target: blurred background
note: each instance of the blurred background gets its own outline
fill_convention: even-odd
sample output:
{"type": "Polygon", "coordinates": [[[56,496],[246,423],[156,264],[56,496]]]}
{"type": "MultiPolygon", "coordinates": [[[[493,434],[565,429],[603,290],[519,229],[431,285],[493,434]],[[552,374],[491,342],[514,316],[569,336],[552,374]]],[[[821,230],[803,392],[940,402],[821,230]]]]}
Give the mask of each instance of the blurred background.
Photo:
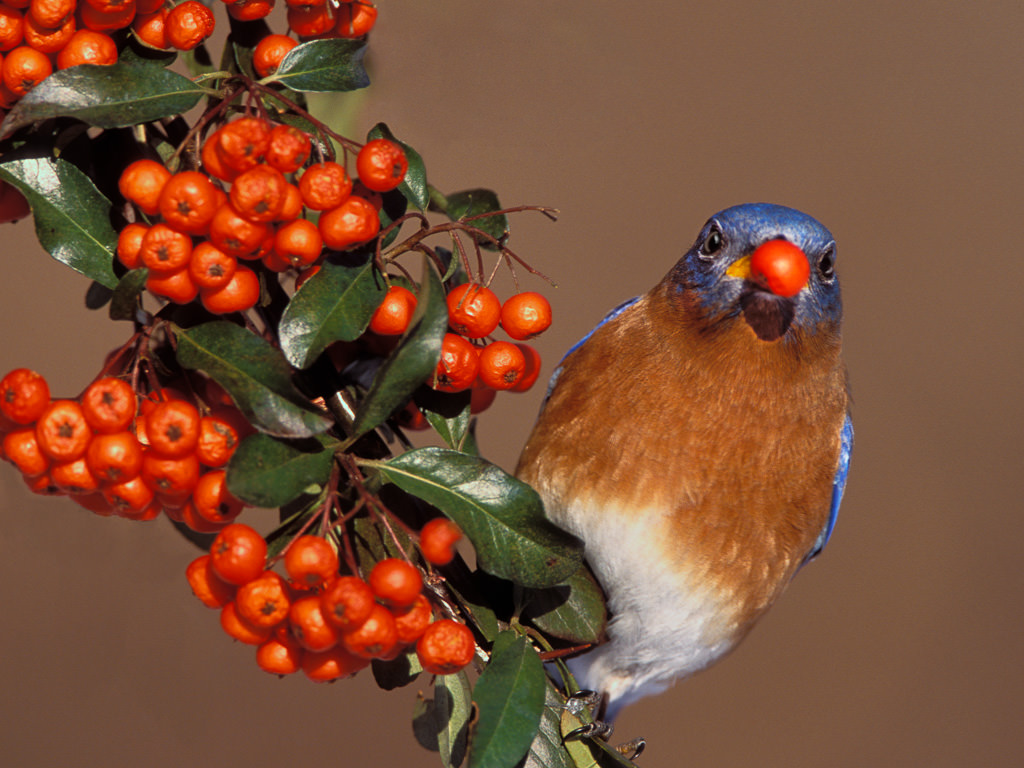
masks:
{"type": "MultiPolygon", "coordinates": [[[[524,285],[550,295],[556,325],[538,341],[546,370],[613,305],[652,286],[686,249],[710,214],[735,203],[764,200],[795,206],[819,218],[837,237],[846,311],[844,342],[855,398],[856,447],[847,495],[833,541],[739,649],[720,665],[624,711],[612,740],[647,737],[642,766],[1018,766],[1024,763],[1021,526],[1015,516],[1024,512],[1022,286],[1024,73],[1020,53],[1024,8],[1019,2],[708,3],[383,0],[371,44],[372,88],[350,102],[356,139],[380,119],[423,155],[431,182],[445,192],[483,185],[497,190],[504,204],[545,204],[561,209],[557,224],[527,213],[514,217],[512,248],[558,281],[556,290],[531,277],[524,285]]],[[[190,592],[182,572],[196,552],[163,521],[147,524],[95,517],[68,501],[31,496],[13,467],[0,467],[0,605],[0,737],[6,766],[35,766],[438,765],[411,737],[410,716],[417,689],[430,689],[427,678],[395,694],[379,692],[368,673],[330,686],[271,677],[255,667],[252,649],[231,642],[190,592]]],[[[0,370],[29,366],[47,375],[56,396],[72,396],[83,388],[130,329],[83,308],[84,280],[40,251],[29,220],[3,229],[5,279],[0,282],[0,370]]],[[[538,407],[542,388],[525,395],[502,395],[478,425],[484,455],[511,470],[538,407]]]]}

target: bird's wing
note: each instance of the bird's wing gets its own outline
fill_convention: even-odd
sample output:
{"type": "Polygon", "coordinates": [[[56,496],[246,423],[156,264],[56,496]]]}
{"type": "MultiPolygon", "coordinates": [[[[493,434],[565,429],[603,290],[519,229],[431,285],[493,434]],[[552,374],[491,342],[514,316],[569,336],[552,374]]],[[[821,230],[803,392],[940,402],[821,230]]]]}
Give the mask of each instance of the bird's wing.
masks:
{"type": "Polygon", "coordinates": [[[847,414],[841,433],[840,453],[837,467],[833,482],[833,488],[829,518],[824,529],[818,538],[809,554],[804,558],[804,563],[814,558],[823,550],[831,535],[835,525],[846,484],[853,443],[853,428],[851,419],[849,414],[847,414]]]}
{"type": "Polygon", "coordinates": [[[604,318],[582,338],[571,347],[560,360],[549,381],[544,399],[541,406],[541,411],[547,402],[555,386],[563,368],[563,364],[568,357],[590,339],[593,334],[601,327],[619,315],[629,307],[636,303],[641,298],[638,296],[624,302],[617,306],[604,316],[604,318]]]}

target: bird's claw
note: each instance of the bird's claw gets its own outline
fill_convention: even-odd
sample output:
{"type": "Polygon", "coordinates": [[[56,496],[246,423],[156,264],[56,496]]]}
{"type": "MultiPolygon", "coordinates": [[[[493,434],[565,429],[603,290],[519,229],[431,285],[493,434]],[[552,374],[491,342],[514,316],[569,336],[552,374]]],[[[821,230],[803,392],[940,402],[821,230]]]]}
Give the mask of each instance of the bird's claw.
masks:
{"type": "Polygon", "coordinates": [[[603,696],[595,691],[585,690],[580,690],[568,697],[565,708],[569,713],[578,719],[583,720],[580,716],[585,711],[592,720],[566,733],[563,737],[568,740],[574,740],[586,737],[607,740],[613,731],[612,724],[600,720],[600,711],[603,707],[603,696]]]}

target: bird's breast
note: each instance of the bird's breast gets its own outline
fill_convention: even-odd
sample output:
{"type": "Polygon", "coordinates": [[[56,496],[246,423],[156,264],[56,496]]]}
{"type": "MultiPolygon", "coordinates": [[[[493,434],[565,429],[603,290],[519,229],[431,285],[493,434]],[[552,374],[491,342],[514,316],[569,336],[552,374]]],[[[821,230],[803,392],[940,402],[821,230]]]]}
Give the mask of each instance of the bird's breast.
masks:
{"type": "Polygon", "coordinates": [[[729,647],[741,638],[786,585],[826,524],[846,404],[845,378],[839,358],[838,339],[826,333],[768,343],[758,340],[740,317],[709,329],[689,325],[653,292],[601,328],[566,360],[556,386],[524,450],[517,473],[538,490],[553,521],[585,540],[588,559],[607,593],[613,616],[635,614],[666,626],[666,637],[686,626],[700,633],[693,645],[729,647]],[[659,582],[672,596],[660,613],[643,585],[659,582]]]}

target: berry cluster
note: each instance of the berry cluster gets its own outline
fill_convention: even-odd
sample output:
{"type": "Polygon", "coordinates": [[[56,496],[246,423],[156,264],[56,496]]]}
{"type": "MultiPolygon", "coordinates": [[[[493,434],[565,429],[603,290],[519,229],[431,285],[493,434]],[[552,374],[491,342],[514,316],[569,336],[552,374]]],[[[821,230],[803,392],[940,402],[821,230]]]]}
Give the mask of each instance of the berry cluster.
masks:
{"type": "Polygon", "coordinates": [[[205,172],[186,170],[173,174],[156,160],[144,159],[131,163],[119,177],[120,193],[155,223],[132,222],[120,231],[116,257],[126,268],[148,267],[147,290],[178,304],[186,304],[199,297],[206,310],[216,314],[248,310],[259,300],[260,285],[257,273],[239,261],[259,261],[271,271],[306,270],[320,261],[325,249],[342,250],[372,240],[380,229],[377,193],[398,187],[408,167],[401,147],[385,138],[365,143],[356,159],[361,195],[342,164],[328,160],[306,166],[313,148],[310,136],[295,127],[254,117],[241,117],[218,128],[203,143],[201,157],[205,172]],[[320,213],[317,224],[304,216],[308,210],[320,213]]]}
{"type": "Polygon", "coordinates": [[[215,24],[213,12],[197,0],[188,0],[168,8],[166,0],[53,0],[4,0],[0,6],[0,51],[4,52],[1,67],[0,106],[7,109],[56,69],[64,69],[81,64],[111,65],[118,61],[118,44],[112,35],[119,30],[131,27],[136,37],[151,46],[166,49],[191,50],[212,34],[215,24]]]}
{"type": "MultiPolygon", "coordinates": [[[[302,670],[308,678],[320,682],[351,676],[375,659],[392,660],[413,646],[423,669],[434,674],[450,674],[470,664],[476,651],[473,635],[465,625],[448,619],[435,619],[432,605],[424,593],[421,572],[406,560],[390,557],[376,563],[365,580],[356,575],[341,575],[337,553],[327,538],[306,534],[292,540],[283,554],[284,577],[267,565],[267,543],[255,529],[235,522],[221,530],[208,553],[195,559],[185,571],[194,593],[207,607],[219,609],[222,628],[234,639],[257,647],[256,663],[267,672],[283,676],[302,670]]],[[[426,561],[440,564],[452,560],[454,544],[461,535],[453,523],[441,517],[425,525],[420,534],[420,547],[426,561]]]]}
{"type": "Polygon", "coordinates": [[[67,496],[99,515],[114,515],[136,520],[152,520],[161,513],[200,532],[219,531],[243,510],[243,504],[227,492],[224,468],[249,426],[224,392],[209,381],[206,415],[182,395],[166,388],[139,400],[132,386],[120,377],[108,376],[97,379],[76,399],[51,399],[47,381],[35,371],[22,368],[11,371],[0,382],[0,408],[3,457],[20,469],[28,485],[35,493],[67,496]]]}

